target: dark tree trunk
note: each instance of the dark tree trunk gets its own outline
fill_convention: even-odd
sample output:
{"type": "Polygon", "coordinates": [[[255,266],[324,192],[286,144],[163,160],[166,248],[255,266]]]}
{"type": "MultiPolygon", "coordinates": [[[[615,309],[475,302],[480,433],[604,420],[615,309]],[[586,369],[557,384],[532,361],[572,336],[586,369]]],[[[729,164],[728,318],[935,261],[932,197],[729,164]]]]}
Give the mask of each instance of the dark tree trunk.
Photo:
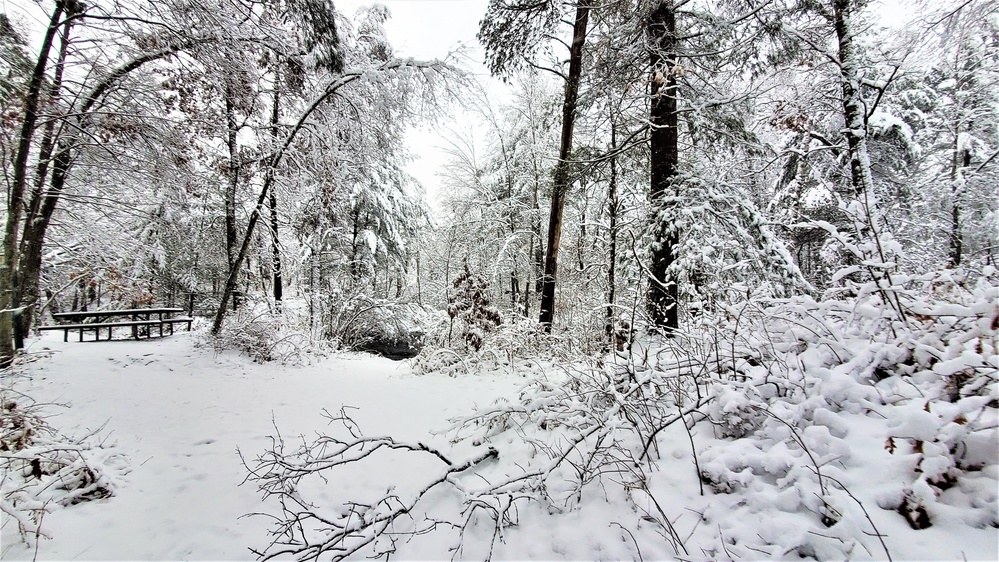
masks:
{"type": "Polygon", "coordinates": [[[531,220],[531,234],[528,253],[530,261],[530,277],[525,284],[524,307],[524,317],[530,317],[530,308],[532,297],[532,289],[535,295],[541,294],[542,284],[542,273],[544,265],[543,247],[541,235],[541,229],[540,208],[538,195],[539,189],[539,173],[535,161],[534,166],[535,179],[532,196],[533,214],[531,220]]]}
{"type": "MultiPolygon", "coordinates": [[[[283,294],[282,274],[278,216],[276,190],[272,187],[269,197],[270,219],[272,242],[273,276],[273,295],[277,312],[281,310],[283,294]]],[[[278,131],[280,104],[280,76],[276,69],[271,118],[271,135],[273,144],[276,150],[278,142],[278,131]]],[[[272,177],[276,174],[276,170],[272,167],[267,171],[272,177]]]]}
{"type": "Polygon", "coordinates": [[[866,140],[866,106],[859,90],[858,70],[854,44],[855,33],[853,28],[851,0],[834,0],[834,25],[838,42],[839,63],[843,96],[842,103],[844,112],[845,124],[844,130],[850,154],[851,183],[854,197],[862,198],[873,197],[873,183],[866,140]]]}
{"type": "MultiPolygon", "coordinates": [[[[23,345],[23,340],[31,326],[35,313],[38,308],[42,246],[46,229],[54,207],[54,200],[48,206],[49,200],[43,194],[48,175],[49,168],[56,142],[56,119],[50,119],[45,126],[40,146],[31,196],[27,209],[27,215],[19,250],[20,258],[19,285],[20,293],[17,297],[17,301],[26,305],[22,314],[14,325],[15,341],[23,345]]],[[[61,32],[59,51],[53,78],[48,90],[47,103],[54,108],[57,104],[60,96],[72,25],[72,20],[67,20],[61,32]]]]}
{"type": "MultiPolygon", "coordinates": [[[[236,206],[237,190],[241,164],[237,141],[238,126],[235,115],[234,93],[230,84],[227,82],[224,93],[225,101],[227,145],[229,160],[228,176],[224,196],[224,204],[227,264],[231,273],[235,265],[238,240],[238,235],[236,223],[236,206]]],[[[232,302],[233,310],[238,309],[240,299],[238,294],[234,294],[232,302]]]]}
{"type": "Polygon", "coordinates": [[[57,1],[41,44],[39,54],[25,93],[24,104],[24,117],[19,131],[17,149],[12,167],[12,180],[9,188],[7,214],[3,242],[2,262],[0,266],[0,311],[8,310],[12,312],[0,312],[0,366],[8,364],[13,356],[15,348],[23,348],[23,340],[12,342],[14,324],[19,324],[19,277],[18,268],[19,230],[24,204],[29,154],[36,127],[42,88],[50,51],[66,5],[64,1],[57,1]]]}
{"type": "Polygon", "coordinates": [[[572,139],[577,107],[578,91],[582,73],[582,61],[590,7],[590,0],[579,0],[577,6],[570,55],[570,65],[565,87],[559,157],[553,176],[553,184],[541,301],[539,321],[546,332],[551,332],[554,316],[555,291],[558,253],[561,235],[562,219],[566,195],[571,184],[570,167],[569,160],[572,148],[572,139]]]}
{"type": "Polygon", "coordinates": [[[351,215],[352,217],[352,241],[351,248],[350,271],[352,279],[355,283],[360,281],[361,273],[358,261],[358,249],[360,230],[360,221],[359,210],[355,208],[351,215]]]}
{"type": "Polygon", "coordinates": [[[227,84],[225,90],[225,98],[227,145],[229,160],[228,174],[224,202],[227,263],[230,269],[235,261],[237,247],[236,208],[236,195],[240,165],[237,142],[237,125],[234,106],[233,93],[231,86],[227,84]]]}
{"type": "Polygon", "coordinates": [[[617,191],[616,134],[616,126],[612,116],[611,129],[611,141],[609,150],[612,155],[610,161],[610,175],[608,187],[608,212],[609,218],[608,241],[608,263],[607,276],[608,286],[606,316],[606,335],[611,346],[614,344],[614,332],[616,277],[617,245],[617,224],[619,209],[620,208],[617,191]]]}
{"type": "Polygon", "coordinates": [[[950,234],[948,267],[953,268],[957,267],[962,263],[963,239],[961,219],[961,205],[962,189],[960,180],[961,169],[970,165],[970,151],[966,149],[963,153],[959,149],[959,136],[955,134],[954,145],[954,154],[951,172],[951,230],[950,234]]]}
{"type": "Polygon", "coordinates": [[[20,275],[23,282],[22,287],[24,298],[36,298],[39,293],[41,267],[44,241],[48,227],[60,197],[64,189],[71,163],[71,146],[60,146],[52,162],[52,172],[49,188],[42,198],[37,212],[26,225],[22,241],[22,258],[20,275]]]}
{"type": "MultiPolygon", "coordinates": [[[[240,248],[224,285],[219,307],[216,313],[211,331],[212,335],[218,335],[221,331],[225,316],[227,306],[237,288],[238,280],[238,273],[246,256],[253,237],[253,232],[260,217],[261,211],[272,187],[273,176],[267,175],[255,206],[250,215],[240,248]]],[[[276,166],[280,153],[276,153],[271,159],[271,165],[276,166]]]]}
{"type": "Polygon", "coordinates": [[[667,224],[661,217],[665,215],[665,198],[675,187],[679,159],[676,67],[678,62],[675,7],[672,0],[661,1],[651,16],[648,27],[651,50],[650,56],[651,70],[650,132],[651,154],[650,167],[651,175],[650,196],[653,212],[651,259],[649,287],[647,294],[647,309],[653,329],[670,336],[679,326],[677,283],[667,275],[667,271],[677,258],[676,251],[679,241],[679,231],[671,224],[667,224]]]}

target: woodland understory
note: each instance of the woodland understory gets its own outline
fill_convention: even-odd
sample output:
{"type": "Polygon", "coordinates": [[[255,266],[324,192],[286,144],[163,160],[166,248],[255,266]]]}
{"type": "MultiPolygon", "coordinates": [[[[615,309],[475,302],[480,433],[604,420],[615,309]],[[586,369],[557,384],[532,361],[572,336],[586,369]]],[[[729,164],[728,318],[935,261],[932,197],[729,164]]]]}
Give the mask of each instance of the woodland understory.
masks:
{"type": "Polygon", "coordinates": [[[352,15],[337,12],[332,0],[56,1],[0,15],[0,149],[7,192],[0,284],[0,357],[5,365],[0,427],[1,507],[29,541],[38,539],[40,517],[54,506],[110,498],[128,459],[95,436],[63,438],[13,383],[34,357],[19,351],[57,312],[169,304],[200,318],[205,343],[281,369],[311,363],[339,350],[373,350],[406,357],[414,374],[523,376],[519,394],[452,421],[450,450],[362,433],[347,411],[329,414],[336,426],[314,440],[274,436],[268,451],[244,451],[248,478],[277,510],[272,535],[251,546],[260,558],[331,559],[404,553],[406,541],[433,533],[447,534],[453,559],[499,557],[522,520],[576,513],[599,501],[630,506],[631,520],[619,520],[623,545],[606,556],[633,559],[890,558],[908,534],[945,526],[996,533],[999,467],[999,6],[988,0],[925,2],[906,21],[876,0],[487,0],[478,35],[489,71],[506,83],[504,96],[473,75],[463,54],[426,62],[397,55],[384,31],[389,10],[376,4],[352,15]],[[324,505],[313,496],[338,470],[386,449],[437,459],[441,473],[415,488],[341,505],[324,505]],[[406,131],[419,126],[451,129],[433,204],[407,170],[406,131]],[[687,507],[673,503],[664,438],[689,440],[697,497],[687,507]],[[861,486],[868,470],[894,475],[876,490],[861,486]],[[773,525],[744,523],[764,511],[781,513],[773,525]],[[457,112],[473,127],[448,121],[457,112]]]}

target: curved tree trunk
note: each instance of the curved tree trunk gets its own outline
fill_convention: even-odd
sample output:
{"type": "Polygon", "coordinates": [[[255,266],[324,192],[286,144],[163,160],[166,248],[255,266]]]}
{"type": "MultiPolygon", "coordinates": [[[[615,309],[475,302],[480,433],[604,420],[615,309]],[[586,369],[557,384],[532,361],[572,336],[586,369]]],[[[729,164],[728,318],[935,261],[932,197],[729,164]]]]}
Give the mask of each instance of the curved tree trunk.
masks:
{"type": "MultiPolygon", "coordinates": [[[[36,127],[43,82],[54,37],[61,25],[60,20],[66,7],[66,1],[57,1],[52,13],[48,27],[42,41],[38,57],[25,93],[24,104],[24,116],[18,136],[18,143],[12,167],[12,179],[9,190],[8,206],[3,241],[2,262],[0,266],[0,365],[9,363],[14,353],[12,329],[15,321],[20,315],[18,262],[19,228],[24,206],[24,199],[27,179],[29,154],[36,127]]],[[[23,347],[23,341],[19,341],[18,347],[23,347]]]]}
{"type": "MultiPolygon", "coordinates": [[[[15,341],[23,344],[23,340],[31,326],[38,309],[42,247],[45,234],[54,206],[45,193],[45,186],[57,136],[55,119],[50,119],[45,126],[40,146],[31,197],[27,207],[27,214],[19,250],[20,258],[19,284],[20,292],[16,299],[25,305],[23,313],[14,325],[15,341]]],[[[60,35],[59,51],[53,79],[48,92],[48,103],[55,108],[60,97],[65,66],[73,21],[67,20],[60,35]]],[[[64,155],[59,161],[66,160],[64,155]]]]}
{"type": "Polygon", "coordinates": [[[566,195],[571,184],[569,157],[572,149],[572,139],[577,107],[578,92],[582,71],[582,56],[586,37],[590,5],[590,0],[580,0],[577,5],[570,56],[570,66],[565,88],[559,159],[553,175],[553,188],[550,213],[539,321],[546,332],[551,332],[554,315],[555,287],[556,282],[558,253],[561,235],[562,218],[566,195]]]}

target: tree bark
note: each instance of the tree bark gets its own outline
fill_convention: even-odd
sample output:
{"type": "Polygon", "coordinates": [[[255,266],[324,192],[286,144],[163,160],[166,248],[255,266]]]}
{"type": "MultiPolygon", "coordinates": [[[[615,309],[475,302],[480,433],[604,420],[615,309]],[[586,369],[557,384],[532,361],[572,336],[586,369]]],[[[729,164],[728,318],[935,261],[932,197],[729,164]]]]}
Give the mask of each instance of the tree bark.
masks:
{"type": "Polygon", "coordinates": [[[606,316],[606,334],[610,345],[614,346],[614,330],[615,314],[614,310],[616,286],[617,234],[617,222],[620,206],[617,191],[616,132],[616,126],[612,115],[611,128],[611,140],[609,151],[612,155],[610,161],[610,175],[608,187],[608,213],[609,217],[608,240],[608,263],[607,276],[608,286],[606,316]]]}
{"type": "Polygon", "coordinates": [[[553,176],[553,189],[551,203],[539,320],[544,331],[551,333],[554,316],[554,308],[558,253],[561,235],[562,219],[566,195],[571,184],[570,167],[569,160],[572,148],[572,139],[577,107],[578,92],[581,79],[583,51],[586,37],[590,5],[590,0],[579,0],[577,6],[570,55],[570,65],[565,87],[559,157],[553,176]]]}
{"type": "MultiPolygon", "coordinates": [[[[18,302],[25,304],[24,311],[14,326],[15,347],[23,347],[23,340],[32,324],[40,295],[40,274],[42,246],[49,219],[54,208],[48,208],[43,214],[43,207],[51,207],[48,198],[44,197],[44,190],[57,137],[55,119],[50,119],[45,125],[39,151],[31,197],[27,207],[27,215],[19,249],[19,282],[20,294],[16,297],[18,302]]],[[[48,104],[54,108],[59,101],[73,20],[69,19],[64,24],[59,37],[60,43],[53,78],[48,90],[48,104]]]]}
{"type": "MultiPolygon", "coordinates": [[[[280,250],[279,227],[276,190],[272,188],[269,196],[270,218],[270,224],[272,240],[273,278],[273,295],[275,303],[275,311],[281,312],[283,292],[281,254],[280,250]]],[[[278,130],[280,107],[280,87],[281,87],[279,70],[275,69],[275,78],[270,128],[272,143],[276,148],[278,141],[278,130]]],[[[273,177],[277,173],[273,166],[267,172],[273,177]]]]}
{"type": "MultiPolygon", "coordinates": [[[[241,162],[237,142],[238,127],[235,114],[234,92],[230,83],[226,82],[224,95],[225,99],[227,146],[229,159],[228,175],[223,199],[225,219],[226,246],[227,264],[230,270],[235,266],[238,240],[236,220],[236,204],[238,183],[241,166],[241,162]]],[[[234,294],[232,301],[233,310],[239,309],[240,299],[238,294],[234,294]]]]}
{"type": "Polygon", "coordinates": [[[228,82],[225,87],[225,100],[227,144],[229,159],[228,174],[226,188],[224,195],[224,204],[227,260],[228,266],[231,268],[235,261],[238,240],[236,225],[236,196],[240,166],[237,141],[237,125],[233,98],[234,94],[228,82]]]}
{"type": "MultiPolygon", "coordinates": [[[[18,269],[19,230],[24,204],[29,154],[35,131],[44,76],[48,64],[49,54],[65,8],[65,1],[57,1],[52,13],[48,27],[42,41],[38,57],[26,90],[24,101],[24,116],[18,136],[18,143],[12,168],[12,181],[9,189],[7,214],[3,242],[2,262],[0,266],[0,367],[10,363],[14,353],[12,336],[13,326],[20,314],[19,308],[18,269]]],[[[18,347],[23,347],[23,342],[18,347]]]]}
{"type": "Polygon", "coordinates": [[[839,61],[843,97],[842,102],[845,121],[845,133],[850,155],[851,183],[855,197],[859,198],[867,204],[874,204],[867,199],[874,197],[873,182],[866,135],[867,129],[865,107],[861,94],[854,43],[851,0],[834,0],[834,25],[838,41],[839,61]]]}
{"type": "Polygon", "coordinates": [[[964,180],[962,170],[970,165],[970,150],[961,151],[959,144],[959,135],[955,134],[954,145],[954,153],[951,172],[951,230],[950,234],[948,267],[953,268],[960,266],[962,260],[963,246],[963,239],[961,217],[961,198],[963,194],[964,180]]]}
{"type": "Polygon", "coordinates": [[[652,331],[661,331],[669,337],[679,326],[678,303],[678,284],[668,274],[668,270],[678,257],[679,231],[663,219],[667,211],[664,199],[669,192],[676,189],[675,182],[678,172],[679,155],[678,138],[678,87],[676,74],[678,58],[678,41],[676,33],[676,12],[673,0],[661,1],[651,15],[647,31],[651,45],[650,60],[651,67],[650,134],[651,153],[650,162],[651,181],[650,196],[653,212],[650,274],[646,303],[652,331]]]}

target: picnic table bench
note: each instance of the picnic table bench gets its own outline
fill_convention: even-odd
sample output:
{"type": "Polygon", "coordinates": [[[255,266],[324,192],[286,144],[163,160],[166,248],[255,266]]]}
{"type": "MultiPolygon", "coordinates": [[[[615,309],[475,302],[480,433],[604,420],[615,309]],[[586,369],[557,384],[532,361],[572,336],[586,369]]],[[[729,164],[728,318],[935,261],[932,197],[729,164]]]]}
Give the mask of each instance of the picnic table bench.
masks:
{"type": "Polygon", "coordinates": [[[83,342],[83,334],[85,330],[93,330],[95,334],[95,341],[100,341],[100,330],[107,327],[108,341],[112,336],[112,328],[117,327],[131,327],[134,339],[140,339],[141,331],[137,328],[145,326],[149,328],[146,334],[147,338],[152,335],[152,327],[159,326],[159,336],[164,336],[164,326],[169,326],[169,334],[173,334],[174,324],[181,323],[186,323],[189,332],[193,318],[189,317],[163,317],[169,315],[184,312],[183,308],[176,308],[164,307],[135,309],[69,312],[52,314],[57,321],[68,321],[72,323],[38,327],[39,331],[64,330],[64,341],[68,341],[68,334],[70,330],[79,330],[79,341],[83,342]],[[126,320],[114,320],[117,316],[126,320]]]}

